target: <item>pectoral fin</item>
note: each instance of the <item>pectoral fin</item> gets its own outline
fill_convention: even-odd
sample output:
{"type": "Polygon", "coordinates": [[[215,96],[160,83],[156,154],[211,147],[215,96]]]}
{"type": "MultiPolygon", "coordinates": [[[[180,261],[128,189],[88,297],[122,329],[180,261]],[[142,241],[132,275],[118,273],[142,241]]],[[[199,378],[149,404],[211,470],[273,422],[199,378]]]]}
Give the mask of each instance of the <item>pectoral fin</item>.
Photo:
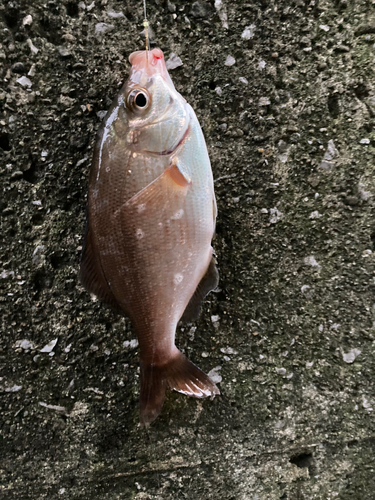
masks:
{"type": "Polygon", "coordinates": [[[199,317],[201,310],[201,306],[204,299],[208,294],[217,287],[219,280],[219,275],[214,257],[213,256],[205,274],[201,280],[194,294],[191,298],[180,320],[184,323],[196,321],[199,317]]]}

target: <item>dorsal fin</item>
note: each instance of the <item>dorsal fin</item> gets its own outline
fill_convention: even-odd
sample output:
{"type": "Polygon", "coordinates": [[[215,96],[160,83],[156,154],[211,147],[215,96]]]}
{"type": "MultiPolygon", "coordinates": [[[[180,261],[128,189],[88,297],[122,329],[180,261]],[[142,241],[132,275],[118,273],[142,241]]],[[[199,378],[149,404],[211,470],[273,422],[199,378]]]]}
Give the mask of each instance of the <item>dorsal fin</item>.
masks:
{"type": "Polygon", "coordinates": [[[105,303],[118,312],[123,312],[119,306],[117,301],[112,292],[104,275],[100,261],[93,239],[93,234],[90,228],[89,219],[87,218],[86,228],[85,232],[83,248],[80,265],[80,272],[79,274],[81,282],[86,289],[97,296],[99,300],[105,303]]]}
{"type": "Polygon", "coordinates": [[[204,299],[209,293],[217,287],[219,280],[219,275],[214,257],[213,256],[205,274],[198,285],[195,292],[191,298],[180,320],[184,323],[196,321],[199,317],[201,310],[201,306],[204,299]]]}

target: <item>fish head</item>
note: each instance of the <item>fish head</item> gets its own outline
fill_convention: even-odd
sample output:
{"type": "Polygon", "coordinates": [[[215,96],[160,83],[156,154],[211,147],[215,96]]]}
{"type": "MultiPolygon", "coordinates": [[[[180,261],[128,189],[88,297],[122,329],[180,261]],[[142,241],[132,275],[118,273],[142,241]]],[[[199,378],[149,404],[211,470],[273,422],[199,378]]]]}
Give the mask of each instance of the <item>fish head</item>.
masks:
{"type": "Polygon", "coordinates": [[[173,152],[187,132],[189,124],[189,109],[185,99],[177,92],[166,68],[163,52],[158,48],[151,51],[138,51],[131,54],[129,60],[132,66],[129,77],[122,90],[123,103],[122,112],[119,116],[125,126],[127,147],[134,152],[143,153],[167,154],[173,152]]]}

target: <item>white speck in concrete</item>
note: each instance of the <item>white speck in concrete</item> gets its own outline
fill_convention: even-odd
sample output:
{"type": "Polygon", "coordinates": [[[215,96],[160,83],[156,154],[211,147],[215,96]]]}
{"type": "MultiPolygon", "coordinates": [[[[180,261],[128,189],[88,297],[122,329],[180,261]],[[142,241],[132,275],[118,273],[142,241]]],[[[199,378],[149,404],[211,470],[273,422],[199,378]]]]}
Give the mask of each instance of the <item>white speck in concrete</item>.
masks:
{"type": "Polygon", "coordinates": [[[135,349],[139,344],[137,339],[133,339],[129,341],[124,341],[123,343],[123,347],[133,349],[135,349]]]}
{"type": "Polygon", "coordinates": [[[172,70],[183,65],[181,58],[174,53],[172,52],[166,62],[166,66],[167,70],[172,70]]]}
{"type": "Polygon", "coordinates": [[[57,405],[50,405],[43,402],[39,402],[39,405],[45,408],[55,411],[59,413],[64,413],[62,414],[68,415],[67,409],[65,407],[57,405]]]}
{"type": "MultiPolygon", "coordinates": [[[[22,385],[18,385],[14,384],[13,386],[4,387],[6,388],[2,390],[6,391],[4,392],[12,393],[20,391],[22,389],[22,385]]],[[[0,386],[0,390],[2,389],[0,386]]]]}
{"type": "Polygon", "coordinates": [[[249,25],[251,26],[246,26],[244,30],[241,35],[241,36],[244,40],[248,40],[254,37],[254,32],[256,28],[257,27],[253,24],[249,25]]]}
{"type": "Polygon", "coordinates": [[[244,77],[239,77],[239,81],[244,84],[247,85],[248,85],[248,80],[244,77]]]}
{"type": "Polygon", "coordinates": [[[208,375],[212,380],[216,384],[221,382],[222,380],[222,378],[220,374],[218,372],[223,368],[220,366],[215,366],[208,374],[208,375]]]}
{"type": "Polygon", "coordinates": [[[267,62],[266,64],[266,61],[262,60],[260,60],[258,64],[258,70],[262,71],[266,66],[267,62]]]}
{"type": "Polygon", "coordinates": [[[319,211],[314,211],[310,214],[309,219],[317,219],[323,216],[319,213],[319,211]]]}
{"type": "Polygon", "coordinates": [[[106,116],[107,112],[107,110],[101,110],[96,113],[97,117],[101,120],[106,116]]]}
{"type": "Polygon", "coordinates": [[[278,374],[284,376],[286,375],[286,369],[284,368],[277,368],[275,369],[278,374]]]}
{"type": "Polygon", "coordinates": [[[319,25],[319,28],[326,32],[328,32],[330,29],[331,28],[327,25],[319,25]]]}
{"type": "Polygon", "coordinates": [[[327,149],[325,153],[322,161],[320,164],[320,168],[321,168],[327,171],[332,171],[333,168],[335,164],[334,160],[339,154],[338,150],[337,150],[333,141],[334,140],[329,140],[327,145],[327,149]]]}
{"type": "Polygon", "coordinates": [[[32,83],[30,79],[25,76],[22,76],[15,81],[21,85],[21,86],[30,88],[32,85],[32,83]]]}
{"type": "Polygon", "coordinates": [[[270,217],[269,222],[272,224],[274,224],[280,221],[283,217],[283,213],[279,211],[276,207],[270,209],[270,217]]]}
{"type": "Polygon", "coordinates": [[[24,17],[22,22],[23,26],[30,26],[32,24],[33,20],[32,16],[30,15],[28,15],[24,17]]]}
{"type": "Polygon", "coordinates": [[[224,64],[227,66],[233,66],[236,62],[235,58],[233,56],[229,55],[228,55],[226,59],[224,64]]]}
{"type": "Polygon", "coordinates": [[[361,354],[361,350],[355,348],[346,353],[343,352],[342,355],[344,361],[349,364],[353,363],[356,358],[361,354]]]}
{"type": "Polygon", "coordinates": [[[43,263],[45,259],[44,250],[44,245],[38,245],[35,249],[32,256],[32,261],[35,266],[39,266],[43,263]]]}
{"type": "Polygon", "coordinates": [[[362,397],[362,405],[365,410],[369,412],[373,411],[372,404],[363,394],[362,397]]]}
{"type": "Polygon", "coordinates": [[[372,193],[370,191],[366,191],[365,188],[364,184],[361,182],[359,182],[358,187],[358,192],[360,196],[360,198],[364,201],[368,201],[369,198],[372,197],[372,193]]]}
{"type": "Polygon", "coordinates": [[[258,104],[260,106],[267,106],[271,104],[270,99],[267,97],[260,97],[258,104]]]}
{"type": "Polygon", "coordinates": [[[197,328],[198,327],[192,326],[187,334],[189,338],[190,341],[193,341],[195,336],[195,332],[197,328]]]}
{"type": "Polygon", "coordinates": [[[39,51],[40,50],[36,47],[34,45],[31,39],[27,39],[27,43],[30,49],[33,54],[37,54],[39,51]]]}
{"type": "Polygon", "coordinates": [[[21,348],[24,350],[30,350],[35,349],[35,347],[33,343],[28,340],[24,339],[22,340],[16,341],[15,346],[17,348],[21,348]]]}
{"type": "Polygon", "coordinates": [[[224,5],[222,0],[215,0],[215,7],[218,12],[219,17],[222,23],[223,28],[228,29],[228,24],[227,11],[225,5],[224,5]]]}
{"type": "Polygon", "coordinates": [[[14,271],[10,271],[4,270],[0,273],[0,278],[3,279],[5,279],[9,277],[9,276],[14,277],[14,271]]]}
{"type": "Polygon", "coordinates": [[[44,353],[48,353],[52,352],[57,343],[58,339],[57,337],[56,339],[54,339],[44,346],[44,347],[39,351],[44,353]]]}
{"type": "Polygon", "coordinates": [[[362,144],[366,144],[364,145],[370,144],[370,139],[366,138],[364,138],[360,140],[359,143],[362,144]]]}
{"type": "Polygon", "coordinates": [[[304,259],[304,264],[308,266],[314,267],[321,268],[321,266],[316,260],[314,256],[309,256],[304,259]]]}
{"type": "Polygon", "coordinates": [[[220,348],[220,351],[224,354],[228,354],[233,355],[238,354],[238,351],[237,351],[230,347],[226,347],[228,348],[220,348]]]}
{"type": "Polygon", "coordinates": [[[108,32],[114,29],[115,26],[114,25],[101,22],[102,23],[97,23],[95,26],[95,35],[98,40],[102,40],[103,36],[108,32]]]}
{"type": "Polygon", "coordinates": [[[123,12],[122,11],[116,12],[114,10],[110,9],[107,12],[107,16],[111,18],[117,19],[121,18],[125,18],[125,16],[123,12]]]}

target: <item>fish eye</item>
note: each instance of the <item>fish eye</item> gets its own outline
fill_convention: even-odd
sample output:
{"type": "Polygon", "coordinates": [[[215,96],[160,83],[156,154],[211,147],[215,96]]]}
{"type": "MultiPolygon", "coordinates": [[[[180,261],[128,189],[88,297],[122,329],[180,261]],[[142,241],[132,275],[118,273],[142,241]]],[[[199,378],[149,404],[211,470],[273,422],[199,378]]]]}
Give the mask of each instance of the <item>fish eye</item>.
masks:
{"type": "Polygon", "coordinates": [[[135,111],[139,111],[143,110],[149,106],[150,100],[149,95],[147,91],[143,89],[135,89],[130,92],[127,99],[127,105],[130,110],[135,111]]]}
{"type": "Polygon", "coordinates": [[[135,100],[135,105],[141,108],[145,107],[147,103],[147,99],[146,95],[142,92],[140,92],[136,95],[135,100]]]}

